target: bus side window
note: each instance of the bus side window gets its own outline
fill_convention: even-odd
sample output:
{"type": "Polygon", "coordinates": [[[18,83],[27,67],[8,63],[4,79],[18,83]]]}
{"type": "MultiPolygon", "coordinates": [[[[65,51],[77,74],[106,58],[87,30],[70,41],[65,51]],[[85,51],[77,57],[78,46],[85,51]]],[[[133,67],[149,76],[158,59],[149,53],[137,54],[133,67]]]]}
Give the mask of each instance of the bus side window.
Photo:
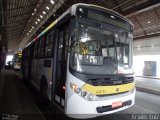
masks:
{"type": "Polygon", "coordinates": [[[44,43],[45,40],[43,36],[42,40],[41,53],[41,57],[45,56],[44,55],[44,47],[45,41],[44,43]]]}
{"type": "Polygon", "coordinates": [[[49,37],[49,33],[48,35],[47,33],[46,38],[45,51],[45,57],[48,57],[48,49],[49,37]]]}
{"type": "Polygon", "coordinates": [[[38,39],[35,43],[34,50],[34,58],[37,58],[38,54],[38,39]]]}
{"type": "Polygon", "coordinates": [[[38,53],[37,57],[40,58],[41,56],[41,45],[42,39],[40,38],[38,42],[39,42],[38,53]]]}
{"type": "Polygon", "coordinates": [[[52,55],[53,47],[52,49],[53,43],[53,39],[54,31],[51,31],[51,32],[47,34],[46,42],[45,47],[46,47],[45,50],[45,57],[51,57],[52,55]]]}
{"type": "Polygon", "coordinates": [[[40,41],[39,47],[40,45],[39,50],[39,57],[42,58],[44,54],[44,37],[42,37],[40,41]]]}

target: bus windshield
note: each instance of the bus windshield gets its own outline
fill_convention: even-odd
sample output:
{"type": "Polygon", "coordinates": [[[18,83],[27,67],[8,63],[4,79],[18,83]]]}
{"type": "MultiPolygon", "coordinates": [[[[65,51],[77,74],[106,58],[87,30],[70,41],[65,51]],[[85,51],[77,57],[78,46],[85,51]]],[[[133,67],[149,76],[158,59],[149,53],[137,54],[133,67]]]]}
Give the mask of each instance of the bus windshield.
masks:
{"type": "Polygon", "coordinates": [[[90,74],[107,74],[128,73],[132,73],[132,45],[132,39],[128,34],[127,32],[122,32],[118,34],[115,34],[114,32],[94,27],[81,24],[79,24],[77,33],[76,38],[75,40],[72,40],[73,46],[72,44],[71,51],[71,61],[73,62],[70,62],[72,69],[73,69],[79,72],[90,74]]]}
{"type": "Polygon", "coordinates": [[[21,63],[21,61],[22,55],[20,54],[15,54],[13,58],[13,63],[21,63]]]}

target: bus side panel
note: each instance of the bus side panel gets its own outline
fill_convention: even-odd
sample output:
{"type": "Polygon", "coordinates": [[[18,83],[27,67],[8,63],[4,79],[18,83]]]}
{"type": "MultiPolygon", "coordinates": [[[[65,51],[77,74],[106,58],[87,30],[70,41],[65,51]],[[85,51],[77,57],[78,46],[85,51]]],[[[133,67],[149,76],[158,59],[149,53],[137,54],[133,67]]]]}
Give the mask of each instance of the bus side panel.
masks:
{"type": "Polygon", "coordinates": [[[53,62],[52,58],[45,58],[43,59],[39,59],[33,60],[32,65],[33,65],[32,69],[33,67],[32,72],[32,83],[39,91],[40,89],[40,84],[42,79],[44,79],[41,77],[45,77],[46,82],[47,80],[48,90],[48,97],[50,101],[51,99],[51,95],[52,79],[52,67],[51,67],[53,62]],[[48,66],[45,65],[45,62],[49,62],[52,63],[48,66]]]}
{"type": "Polygon", "coordinates": [[[53,46],[53,35],[54,31],[50,31],[45,35],[47,36],[45,36],[38,41],[37,40],[36,46],[39,46],[33,49],[37,51],[34,53],[34,58],[32,59],[32,63],[31,76],[32,80],[31,83],[41,92],[43,91],[40,91],[41,87],[42,87],[46,86],[42,83],[42,84],[40,83],[46,81],[47,83],[47,92],[46,90],[49,100],[51,100],[51,96],[52,80],[52,66],[53,62],[52,51],[52,47],[50,46],[53,46]],[[47,39],[47,43],[46,41],[47,39]],[[45,43],[42,43],[43,42],[45,43]]]}
{"type": "Polygon", "coordinates": [[[32,65],[31,76],[31,80],[32,78],[31,83],[39,90],[40,90],[39,86],[38,73],[37,69],[38,63],[39,60],[37,59],[33,59],[32,61],[32,65]]]}
{"type": "Polygon", "coordinates": [[[50,101],[51,99],[51,95],[52,81],[52,67],[53,59],[51,58],[44,58],[46,59],[42,59],[38,62],[37,67],[38,72],[39,82],[38,81],[40,87],[40,84],[42,76],[44,76],[47,81],[48,87],[48,97],[50,101]],[[46,65],[46,62],[51,64],[47,65],[46,65]]]}

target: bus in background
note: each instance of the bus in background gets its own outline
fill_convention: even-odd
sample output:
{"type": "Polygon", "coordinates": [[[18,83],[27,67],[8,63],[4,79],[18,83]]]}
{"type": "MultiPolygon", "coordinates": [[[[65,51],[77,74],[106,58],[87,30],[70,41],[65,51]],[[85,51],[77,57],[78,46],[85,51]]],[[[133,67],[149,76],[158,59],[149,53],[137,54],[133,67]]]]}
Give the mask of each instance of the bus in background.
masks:
{"type": "Polygon", "coordinates": [[[21,70],[21,63],[22,57],[22,53],[17,53],[15,54],[14,54],[12,62],[13,68],[15,70],[21,70]]]}
{"type": "Polygon", "coordinates": [[[61,107],[67,116],[75,118],[89,118],[112,113],[126,109],[134,105],[135,101],[135,86],[134,73],[132,68],[133,50],[133,26],[131,22],[119,14],[105,8],[89,4],[83,4],[79,3],[71,6],[68,10],[52,23],[37,36],[26,46],[23,50],[23,60],[22,60],[24,80],[30,83],[38,89],[44,98],[47,98],[54,103],[61,107]]]}

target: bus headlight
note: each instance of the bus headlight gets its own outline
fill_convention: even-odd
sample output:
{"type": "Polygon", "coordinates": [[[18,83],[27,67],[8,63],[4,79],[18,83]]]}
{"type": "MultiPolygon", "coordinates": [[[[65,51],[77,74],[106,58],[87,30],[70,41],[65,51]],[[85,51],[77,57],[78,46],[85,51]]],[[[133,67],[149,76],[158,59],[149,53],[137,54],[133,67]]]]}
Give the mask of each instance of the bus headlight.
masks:
{"type": "Polygon", "coordinates": [[[87,94],[87,92],[83,91],[81,93],[82,98],[83,96],[84,98],[87,94]]]}
{"type": "Polygon", "coordinates": [[[79,88],[77,90],[76,88],[76,93],[79,94],[83,91],[81,90],[83,89],[79,88]]]}
{"type": "Polygon", "coordinates": [[[95,99],[95,96],[91,93],[89,93],[80,88],[78,88],[78,86],[76,84],[70,83],[70,86],[73,91],[80,96],[86,99],[87,100],[91,101],[95,99]]]}
{"type": "Polygon", "coordinates": [[[94,95],[90,93],[87,95],[87,98],[89,101],[94,100],[94,95]]]}

